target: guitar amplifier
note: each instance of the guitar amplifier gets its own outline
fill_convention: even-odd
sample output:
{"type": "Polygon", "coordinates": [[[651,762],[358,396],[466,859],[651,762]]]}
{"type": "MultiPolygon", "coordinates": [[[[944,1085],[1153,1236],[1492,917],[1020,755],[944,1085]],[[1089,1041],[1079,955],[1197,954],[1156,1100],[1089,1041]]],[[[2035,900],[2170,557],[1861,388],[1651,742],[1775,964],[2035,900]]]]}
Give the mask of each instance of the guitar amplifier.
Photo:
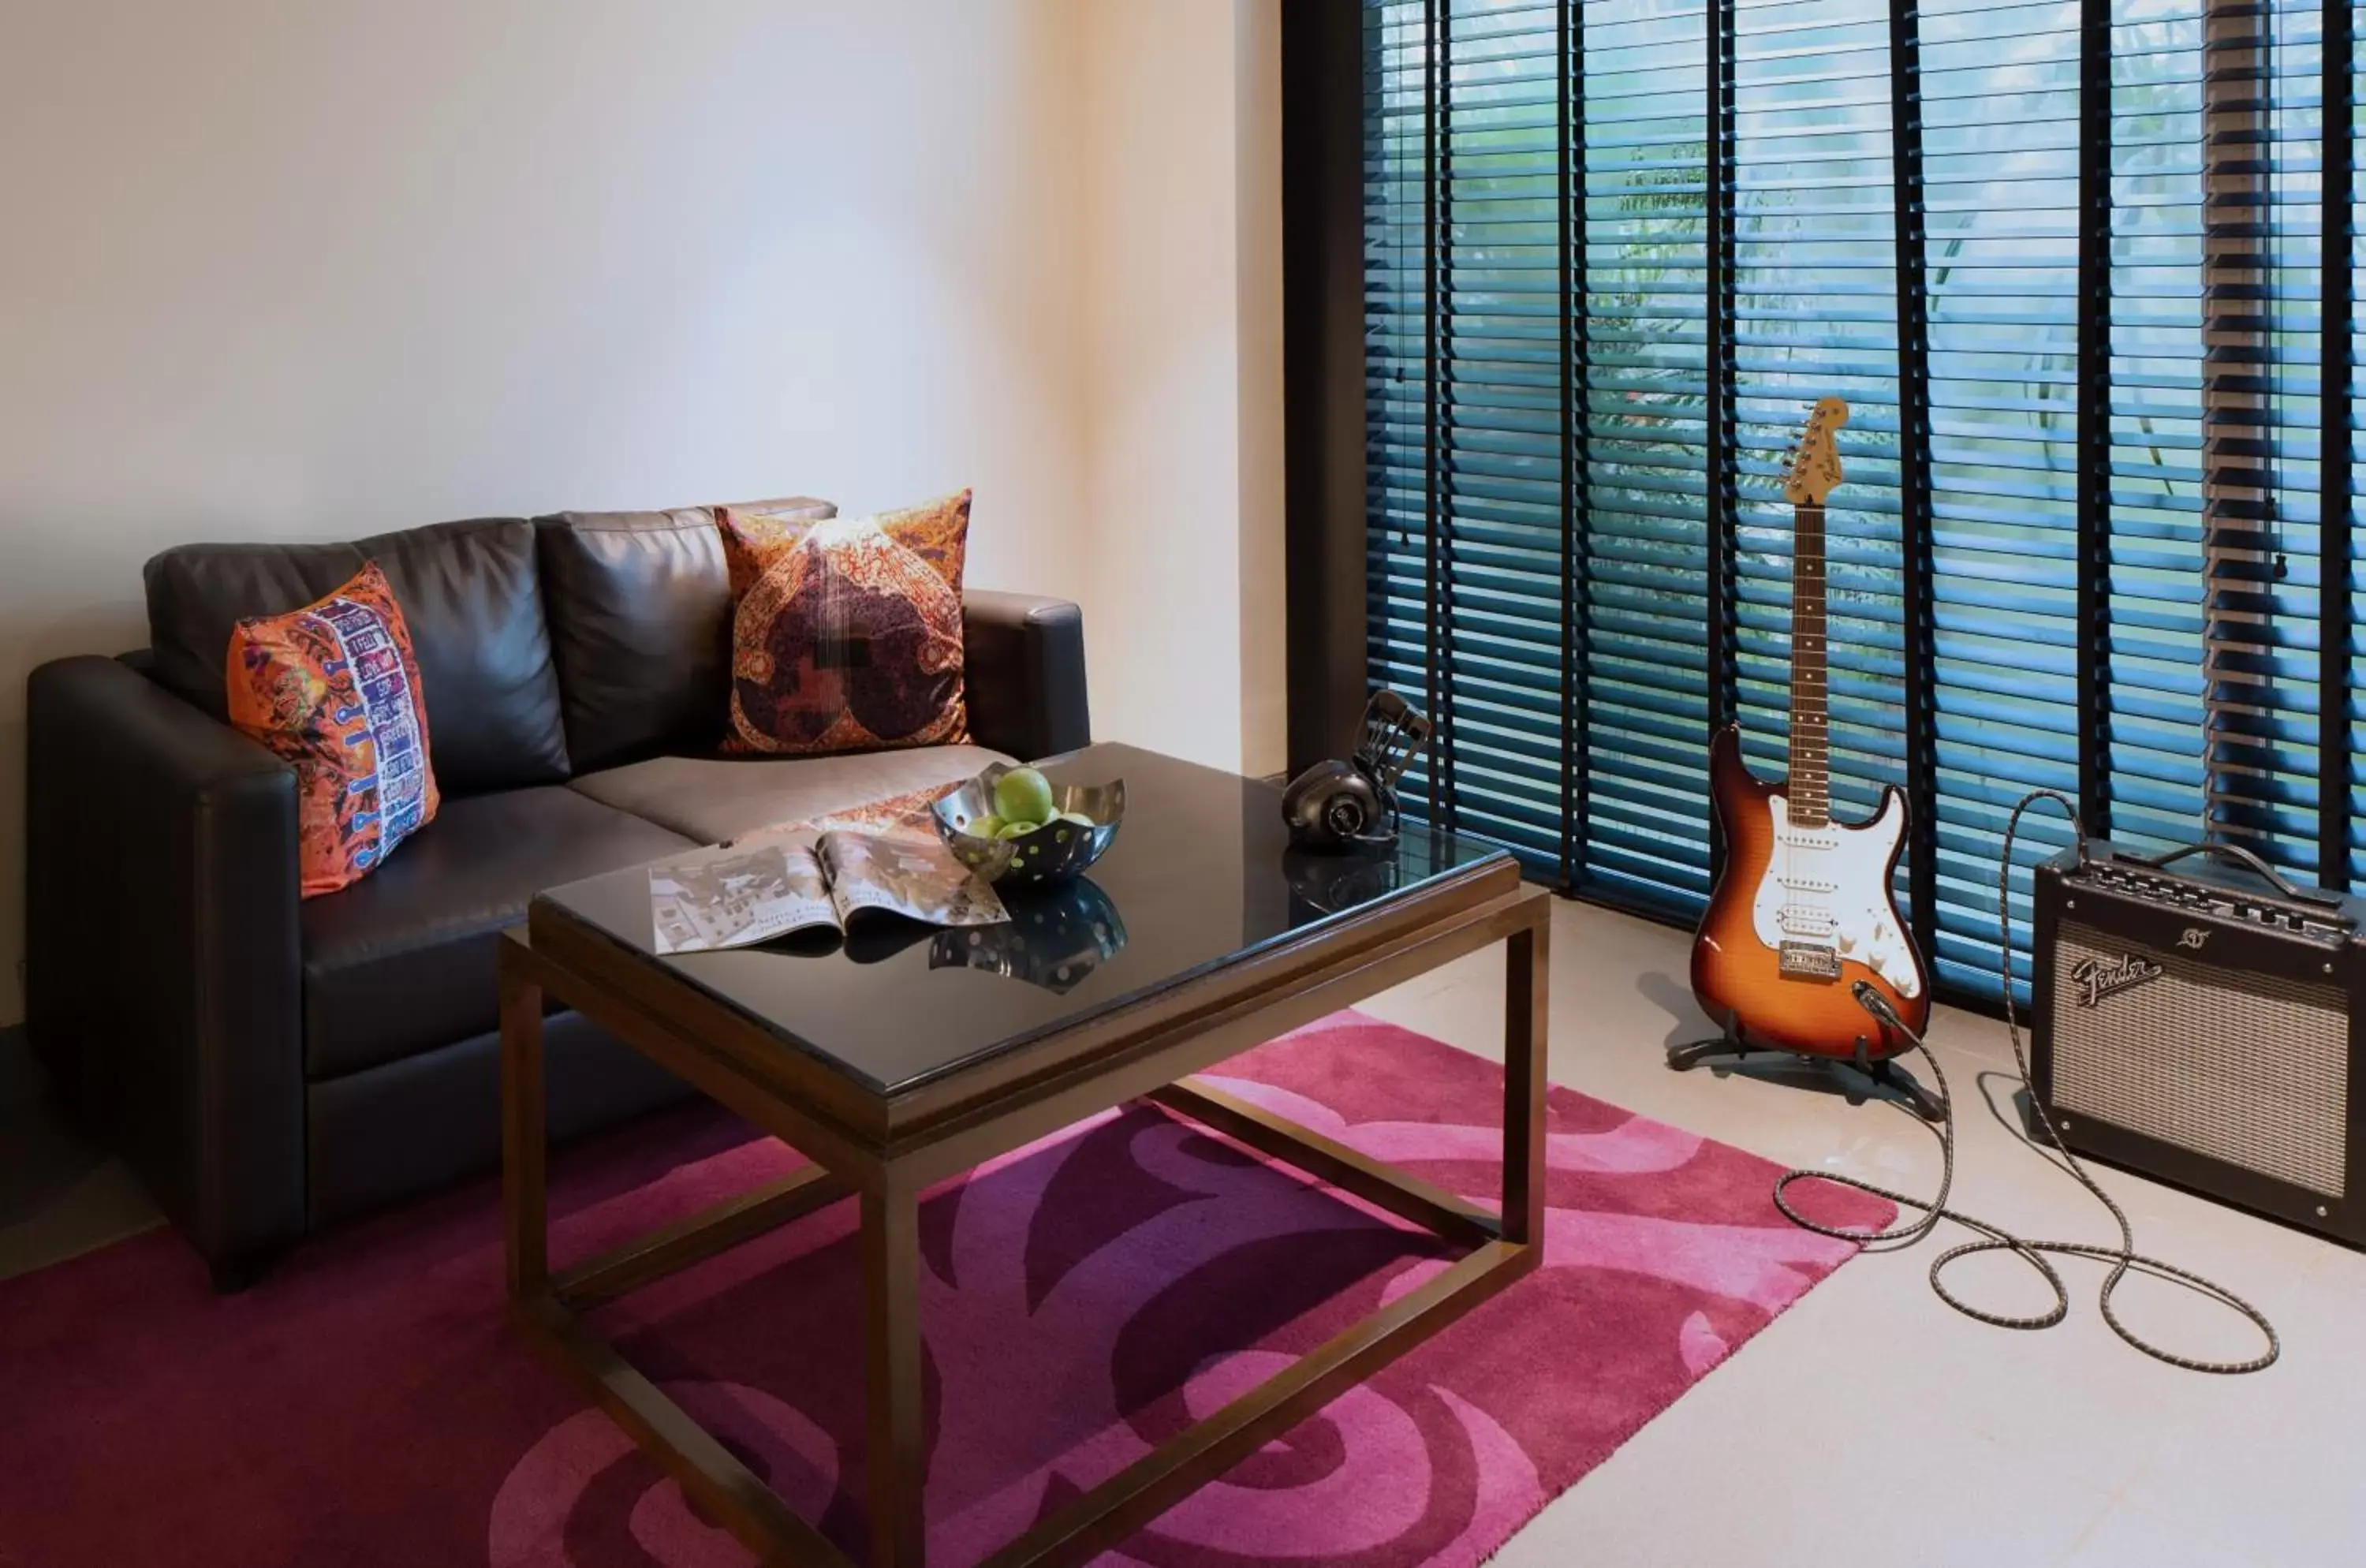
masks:
{"type": "Polygon", "coordinates": [[[2214,845],[2156,860],[2093,840],[2040,865],[2035,876],[2031,1085],[2070,1149],[2360,1246],[2366,1246],[2366,901],[2294,886],[2267,870],[2231,869],[2188,856],[2242,854],[2214,845]]]}

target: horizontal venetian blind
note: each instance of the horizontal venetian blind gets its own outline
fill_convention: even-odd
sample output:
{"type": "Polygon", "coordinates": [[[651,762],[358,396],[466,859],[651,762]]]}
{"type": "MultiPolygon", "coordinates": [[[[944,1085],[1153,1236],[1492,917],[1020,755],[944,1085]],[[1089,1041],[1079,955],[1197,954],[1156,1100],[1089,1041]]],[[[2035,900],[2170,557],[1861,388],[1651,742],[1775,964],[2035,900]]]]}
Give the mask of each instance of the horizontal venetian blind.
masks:
{"type": "MultiPolygon", "coordinates": [[[[2196,159],[2202,326],[2196,349],[2203,434],[2203,530],[2211,583],[2205,619],[2209,812],[2225,835],[2310,881],[2346,874],[2346,844],[2327,858],[2319,826],[2328,801],[2315,761],[2326,744],[2347,750],[2338,684],[2328,727],[2323,659],[2341,642],[2346,616],[2322,615],[2327,596],[2348,593],[2346,551],[2327,558],[2323,496],[2326,415],[2342,400],[2323,399],[2325,306],[2323,224],[2325,7],[2282,1],[2179,20],[2182,36],[2199,35],[2199,61],[2183,54],[2177,74],[2221,172],[2196,159]]],[[[2334,374],[2347,374],[2346,354],[2334,355],[2334,374]]]]}
{"type": "MultiPolygon", "coordinates": [[[[1930,954],[1944,987],[1993,991],[1999,964],[1996,863],[2009,811],[2028,790],[2049,787],[2077,799],[2080,788],[2079,420],[2080,0],[1999,5],[1995,0],[1942,0],[1919,6],[1920,196],[1924,215],[1935,753],[1929,803],[1937,872],[1930,954]]],[[[2067,825],[2047,812],[2029,822],[2030,842],[2045,852],[2069,840],[2067,825]]]]}
{"type": "Polygon", "coordinates": [[[1591,0],[1579,10],[1581,116],[1576,125],[1582,267],[1570,305],[1584,324],[1577,391],[1583,460],[1577,500],[1583,694],[1571,759],[1583,774],[1586,828],[1561,875],[1624,901],[1677,912],[1696,908],[1708,890],[1707,793],[1704,749],[1718,637],[1711,617],[1711,434],[1718,415],[1709,370],[1714,200],[1707,161],[1712,122],[1705,59],[1709,13],[1697,0],[1591,0]]]}
{"type": "Polygon", "coordinates": [[[1566,320],[1560,232],[1560,49],[1556,6],[1461,3],[1380,7],[1368,52],[1367,223],[1368,407],[1371,423],[1369,637],[1372,678],[1419,696],[1442,722],[1440,741],[1407,783],[1415,814],[1448,813],[1462,829],[1508,842],[1538,864],[1557,863],[1560,848],[1563,527],[1560,345],[1566,320]]]}
{"type": "Polygon", "coordinates": [[[1827,590],[1831,808],[1843,821],[1873,813],[1887,785],[1906,784],[1904,599],[1901,563],[1897,269],[1888,20],[1884,0],[1761,0],[1732,10],[1733,360],[1730,377],[1737,468],[1732,611],[1739,718],[1747,759],[1765,777],[1784,774],[1789,715],[1793,510],[1782,494],[1787,452],[1805,410],[1824,395],[1846,400],[1852,414],[1836,438],[1846,476],[1827,506],[1827,590]]]}
{"type": "MultiPolygon", "coordinates": [[[[2355,525],[2356,8],[2282,0],[1367,0],[1365,181],[1370,676],[1429,705],[1442,731],[1410,795],[1417,811],[1500,840],[1571,890],[1681,917],[1699,908],[1713,874],[1705,762],[1710,730],[1738,722],[1752,766],[1772,778],[1785,762],[1791,543],[1783,451],[1809,404],[1836,394],[1853,405],[1829,528],[1834,796],[1843,818],[1905,788],[1917,829],[1898,892],[1949,992],[1996,991],[1995,862],[2011,804],[2040,786],[2079,800],[2094,829],[2144,847],[2214,833],[2334,886],[2366,872],[2366,761],[2357,745],[2366,588],[2355,525]]],[[[2027,829],[2033,856],[2067,842],[2067,826],[2045,818],[2027,829]]]]}

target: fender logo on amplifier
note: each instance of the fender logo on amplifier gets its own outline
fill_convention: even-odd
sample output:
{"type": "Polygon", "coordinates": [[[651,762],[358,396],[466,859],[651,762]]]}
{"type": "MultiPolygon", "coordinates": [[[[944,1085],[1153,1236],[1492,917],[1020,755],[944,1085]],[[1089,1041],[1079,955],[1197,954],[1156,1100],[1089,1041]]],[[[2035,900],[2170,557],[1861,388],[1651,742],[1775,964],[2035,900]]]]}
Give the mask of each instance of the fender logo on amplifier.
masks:
{"type": "Polygon", "coordinates": [[[2198,950],[2203,947],[2211,933],[2205,929],[2190,927],[2183,930],[2179,940],[2180,947],[2192,950],[2198,950]]]}
{"type": "MultiPolygon", "coordinates": [[[[2069,976],[2078,989],[2074,997],[2075,1005],[2084,1009],[2093,1009],[2105,998],[2159,977],[2166,972],[2161,965],[2128,953],[2116,959],[2089,958],[2076,964],[2069,976]]],[[[2197,942],[2187,945],[2199,946],[2197,942]]]]}

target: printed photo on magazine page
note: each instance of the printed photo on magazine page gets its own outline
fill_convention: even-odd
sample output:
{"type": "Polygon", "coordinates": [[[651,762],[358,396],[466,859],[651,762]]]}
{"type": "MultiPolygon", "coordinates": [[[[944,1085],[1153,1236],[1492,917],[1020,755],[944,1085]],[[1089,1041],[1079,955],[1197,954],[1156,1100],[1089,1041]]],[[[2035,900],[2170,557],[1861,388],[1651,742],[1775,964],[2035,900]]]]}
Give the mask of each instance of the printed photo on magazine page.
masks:
{"type": "Polygon", "coordinates": [[[810,849],[769,843],[702,860],[671,863],[651,867],[648,873],[656,953],[667,954],[756,944],[809,928],[839,925],[821,868],[810,849]]]}

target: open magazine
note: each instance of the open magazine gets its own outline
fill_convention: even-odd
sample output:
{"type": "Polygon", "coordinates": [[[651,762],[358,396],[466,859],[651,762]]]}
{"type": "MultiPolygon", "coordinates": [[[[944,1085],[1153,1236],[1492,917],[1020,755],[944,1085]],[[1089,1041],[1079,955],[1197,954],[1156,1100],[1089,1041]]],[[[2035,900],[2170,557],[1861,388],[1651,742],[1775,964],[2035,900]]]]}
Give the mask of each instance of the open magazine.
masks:
{"type": "Polygon", "coordinates": [[[1009,916],[991,887],[955,860],[930,829],[922,829],[906,814],[874,829],[829,819],[762,831],[684,859],[652,865],[648,872],[656,953],[667,954],[749,946],[818,927],[846,932],[856,918],[873,910],[945,928],[1004,923],[1009,916]]]}

